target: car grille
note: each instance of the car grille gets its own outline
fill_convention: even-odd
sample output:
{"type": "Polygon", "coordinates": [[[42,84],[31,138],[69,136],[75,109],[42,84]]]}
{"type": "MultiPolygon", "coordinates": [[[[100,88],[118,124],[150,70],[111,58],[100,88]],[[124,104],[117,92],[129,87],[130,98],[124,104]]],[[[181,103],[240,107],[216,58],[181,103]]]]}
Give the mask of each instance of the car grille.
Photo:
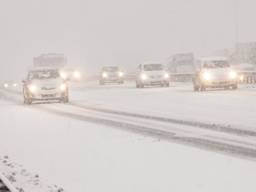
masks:
{"type": "Polygon", "coordinates": [[[153,79],[158,79],[162,77],[161,75],[151,75],[150,78],[153,79]]]}
{"type": "Polygon", "coordinates": [[[222,81],[218,82],[212,82],[212,84],[216,85],[220,85],[229,84],[231,82],[227,81],[222,81]]]}
{"type": "Polygon", "coordinates": [[[49,98],[56,97],[56,94],[44,94],[40,96],[42,96],[42,98],[49,98]]]}
{"type": "Polygon", "coordinates": [[[57,88],[54,87],[42,87],[41,90],[53,90],[57,88]]]}

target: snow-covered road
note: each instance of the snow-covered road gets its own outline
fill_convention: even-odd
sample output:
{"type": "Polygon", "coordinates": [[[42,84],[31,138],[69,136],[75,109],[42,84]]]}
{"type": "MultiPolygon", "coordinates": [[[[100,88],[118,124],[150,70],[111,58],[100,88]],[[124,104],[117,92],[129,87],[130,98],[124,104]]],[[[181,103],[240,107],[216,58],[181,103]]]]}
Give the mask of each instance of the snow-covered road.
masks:
{"type": "Polygon", "coordinates": [[[2,92],[1,108],[0,113],[2,119],[0,123],[1,133],[4,137],[0,142],[0,148],[1,154],[10,156],[13,160],[22,164],[30,170],[34,170],[49,183],[53,182],[62,186],[68,191],[198,191],[255,191],[254,178],[256,174],[256,166],[255,161],[250,161],[221,154],[193,148],[162,140],[161,134],[169,134],[169,140],[172,136],[173,130],[181,136],[188,135],[195,138],[195,134],[207,136],[209,140],[232,138],[228,144],[239,141],[242,146],[255,150],[255,137],[249,137],[247,133],[254,133],[254,124],[256,120],[253,117],[256,107],[253,101],[255,94],[254,89],[242,89],[235,91],[212,91],[201,93],[193,93],[190,85],[176,85],[169,88],[155,88],[135,89],[133,83],[122,86],[111,85],[102,87],[93,83],[87,86],[71,89],[71,105],[53,104],[26,106],[22,105],[22,97],[15,93],[2,92]],[[148,117],[160,117],[179,121],[169,123],[152,119],[132,117],[133,114],[148,117]],[[161,131],[158,136],[154,131],[155,137],[140,128],[157,128],[161,131]],[[122,126],[129,130],[130,126],[134,126],[140,134],[123,131],[122,126]],[[212,130],[217,123],[223,127],[220,131],[212,130]],[[242,131],[229,133],[224,130],[229,128],[242,131]],[[189,126],[186,122],[202,123],[196,126],[189,126]],[[125,113],[126,115],[116,114],[112,112],[125,113]],[[200,125],[210,125],[205,129],[200,125]],[[96,122],[104,118],[104,122],[96,122]]]}
{"type": "Polygon", "coordinates": [[[72,102],[88,105],[95,105],[98,107],[113,109],[117,110],[141,113],[141,114],[154,115],[183,120],[188,120],[226,125],[247,129],[255,130],[256,119],[255,116],[256,104],[255,100],[256,94],[256,89],[243,86],[238,90],[234,91],[230,90],[215,90],[204,92],[192,92],[192,84],[177,84],[173,85],[169,88],[154,88],[136,89],[134,83],[129,83],[124,86],[114,85],[104,86],[100,86],[95,83],[91,84],[72,92],[73,93],[72,102]]]}

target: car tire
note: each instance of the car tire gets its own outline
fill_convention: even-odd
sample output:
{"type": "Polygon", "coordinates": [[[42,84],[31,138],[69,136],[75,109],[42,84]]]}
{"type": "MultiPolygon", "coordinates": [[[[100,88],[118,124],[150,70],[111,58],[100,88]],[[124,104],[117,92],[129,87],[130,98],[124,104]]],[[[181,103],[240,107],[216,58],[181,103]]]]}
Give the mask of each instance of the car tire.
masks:
{"type": "Polygon", "coordinates": [[[66,103],[70,102],[69,101],[69,97],[67,96],[63,98],[62,97],[61,102],[66,103]]]}
{"type": "Polygon", "coordinates": [[[201,84],[200,91],[202,92],[206,91],[206,88],[202,85],[201,84]]]}
{"type": "Polygon", "coordinates": [[[105,85],[105,82],[101,80],[99,82],[100,85],[105,85]]]}
{"type": "Polygon", "coordinates": [[[24,99],[24,104],[31,105],[33,101],[31,100],[33,99],[25,98],[24,99]]]}
{"type": "Polygon", "coordinates": [[[238,85],[236,84],[237,85],[233,85],[232,88],[234,90],[238,89],[238,85]]]}
{"type": "MultiPolygon", "coordinates": [[[[230,86],[225,86],[224,88],[225,90],[229,90],[230,88],[230,86]]],[[[233,90],[233,85],[232,88],[233,90]]]]}
{"type": "Polygon", "coordinates": [[[136,88],[142,88],[142,84],[141,83],[136,81],[136,88]]]}
{"type": "Polygon", "coordinates": [[[195,85],[194,86],[194,91],[197,92],[199,91],[199,87],[195,85]]]}

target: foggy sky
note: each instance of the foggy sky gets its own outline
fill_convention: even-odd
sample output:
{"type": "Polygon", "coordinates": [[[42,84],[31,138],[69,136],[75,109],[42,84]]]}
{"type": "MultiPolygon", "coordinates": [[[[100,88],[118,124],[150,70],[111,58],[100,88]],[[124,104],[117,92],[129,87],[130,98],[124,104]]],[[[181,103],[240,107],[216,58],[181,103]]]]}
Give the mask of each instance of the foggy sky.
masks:
{"type": "Polygon", "coordinates": [[[1,0],[0,5],[0,21],[1,25],[0,42],[0,70],[1,80],[24,76],[27,66],[32,65],[32,58],[43,53],[66,53],[70,65],[83,67],[88,71],[98,71],[102,65],[119,65],[129,69],[135,68],[138,63],[147,60],[164,60],[173,53],[192,51],[198,54],[206,54],[217,49],[233,47],[236,41],[256,41],[256,25],[254,24],[256,1],[251,0],[135,0],[1,0]],[[234,9],[237,1],[239,10],[234,9]]]}

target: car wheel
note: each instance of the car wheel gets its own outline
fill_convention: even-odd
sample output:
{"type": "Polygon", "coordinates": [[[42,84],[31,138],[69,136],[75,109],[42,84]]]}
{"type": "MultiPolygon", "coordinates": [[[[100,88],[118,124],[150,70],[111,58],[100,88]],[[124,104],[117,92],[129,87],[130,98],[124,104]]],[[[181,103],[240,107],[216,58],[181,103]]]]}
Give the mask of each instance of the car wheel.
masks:
{"type": "Polygon", "coordinates": [[[225,86],[224,89],[227,90],[231,87],[229,86],[225,86]]]}
{"type": "Polygon", "coordinates": [[[194,91],[198,92],[199,91],[199,87],[194,85],[194,91]]]}
{"type": "Polygon", "coordinates": [[[235,85],[234,86],[233,84],[232,89],[235,90],[238,88],[237,84],[235,85]]]}
{"type": "Polygon", "coordinates": [[[24,100],[24,104],[31,105],[32,103],[32,99],[29,98],[25,98],[24,100]]]}
{"type": "Polygon", "coordinates": [[[141,83],[136,81],[136,88],[142,88],[142,84],[141,83]]]}
{"type": "Polygon", "coordinates": [[[103,80],[102,82],[100,79],[99,83],[100,85],[104,85],[105,84],[103,80]]]}
{"type": "Polygon", "coordinates": [[[63,103],[68,103],[69,101],[69,97],[67,96],[65,97],[61,100],[63,103]]]}
{"type": "Polygon", "coordinates": [[[200,92],[201,90],[202,92],[207,90],[206,89],[204,86],[201,86],[200,88],[200,92]]]}

